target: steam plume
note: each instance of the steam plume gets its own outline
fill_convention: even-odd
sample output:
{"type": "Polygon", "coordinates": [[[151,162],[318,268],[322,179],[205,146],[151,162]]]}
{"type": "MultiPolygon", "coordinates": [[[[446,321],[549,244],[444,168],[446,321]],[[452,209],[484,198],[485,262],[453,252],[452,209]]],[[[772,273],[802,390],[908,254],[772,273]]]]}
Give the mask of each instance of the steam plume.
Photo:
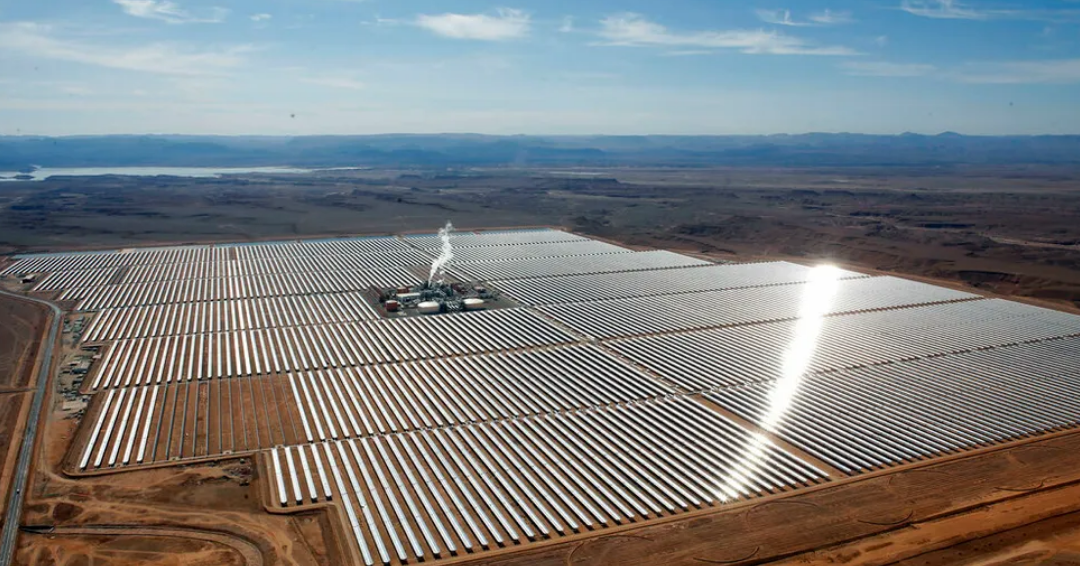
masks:
{"type": "Polygon", "coordinates": [[[453,251],[450,239],[450,235],[453,230],[452,224],[448,221],[444,228],[439,230],[439,236],[442,242],[440,254],[433,262],[428,281],[430,283],[437,281],[441,283],[445,277],[445,270],[447,265],[453,258],[453,251]]]}

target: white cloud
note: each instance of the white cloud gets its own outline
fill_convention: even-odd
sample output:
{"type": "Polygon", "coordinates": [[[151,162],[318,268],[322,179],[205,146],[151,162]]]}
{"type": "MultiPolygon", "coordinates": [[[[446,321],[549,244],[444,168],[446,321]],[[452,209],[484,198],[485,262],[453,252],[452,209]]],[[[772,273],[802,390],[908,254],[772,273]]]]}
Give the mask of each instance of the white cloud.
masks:
{"type": "Polygon", "coordinates": [[[937,79],[970,84],[1071,84],[1080,83],[1080,58],[1075,59],[1060,59],[969,63],[949,68],[941,68],[927,64],[905,63],[894,63],[882,61],[847,61],[840,63],[840,67],[847,75],[871,77],[932,77],[937,79]]]}
{"type": "Polygon", "coordinates": [[[961,82],[983,84],[1053,84],[1080,83],[1080,59],[1054,59],[1048,60],[1014,61],[971,64],[963,66],[951,74],[952,78],[961,82]]]}
{"type": "Polygon", "coordinates": [[[1075,10],[1055,9],[1022,10],[1012,9],[983,9],[970,7],[956,0],[902,0],[899,9],[914,15],[928,18],[943,19],[976,20],[989,20],[993,19],[1004,20],[1046,21],[1059,23],[1080,21],[1080,11],[1075,10]]]}
{"type": "Polygon", "coordinates": [[[844,11],[834,12],[826,8],[824,11],[810,15],[809,18],[812,22],[822,25],[840,25],[853,23],[854,19],[851,13],[844,11]]]}
{"type": "Polygon", "coordinates": [[[854,22],[850,12],[836,12],[826,9],[821,12],[811,14],[806,21],[793,19],[790,10],[757,10],[756,13],[759,19],[768,24],[795,27],[834,25],[847,24],[854,22]]]}
{"type": "Polygon", "coordinates": [[[0,48],[40,58],[53,59],[126,70],[173,75],[207,75],[220,74],[237,67],[245,62],[246,55],[255,49],[249,45],[233,46],[217,50],[195,50],[175,43],[157,43],[132,46],[102,45],[92,44],[59,38],[51,26],[29,22],[0,23],[0,48]]]}
{"type": "Polygon", "coordinates": [[[756,12],[759,19],[768,24],[790,26],[808,26],[813,24],[807,22],[794,21],[791,17],[790,10],[757,10],[756,12]]]}
{"type": "Polygon", "coordinates": [[[94,94],[94,91],[84,86],[76,85],[67,86],[61,87],[61,91],[67,94],[74,96],[90,96],[94,94]]]}
{"type": "Polygon", "coordinates": [[[434,33],[448,38],[490,41],[502,41],[520,38],[529,34],[531,17],[519,9],[499,8],[494,14],[463,14],[449,13],[434,15],[419,15],[416,20],[417,25],[434,33]]]}
{"type": "Polygon", "coordinates": [[[214,7],[202,14],[196,15],[191,13],[169,0],[113,0],[113,2],[121,7],[123,11],[129,15],[142,18],[159,20],[174,24],[191,23],[218,23],[223,22],[230,10],[219,7],[214,7]]]}
{"type": "Polygon", "coordinates": [[[574,25],[575,19],[571,16],[565,16],[563,19],[558,31],[562,33],[569,33],[574,31],[574,25]]]}
{"type": "Polygon", "coordinates": [[[879,46],[883,47],[887,45],[889,41],[888,35],[881,35],[874,38],[874,43],[879,46]]]}
{"type": "Polygon", "coordinates": [[[953,0],[903,0],[900,9],[914,15],[931,18],[944,19],[959,19],[980,20],[989,18],[986,13],[964,7],[960,3],[953,0]]]}
{"type": "Polygon", "coordinates": [[[333,88],[351,90],[363,90],[367,86],[362,82],[349,77],[340,77],[326,76],[324,77],[306,77],[299,79],[302,82],[315,85],[333,88]]]}
{"type": "Polygon", "coordinates": [[[669,51],[664,53],[665,56],[681,57],[688,56],[698,56],[709,55],[714,54],[714,51],[706,50],[699,50],[689,49],[687,50],[677,50],[669,51]]]}
{"type": "Polygon", "coordinates": [[[847,75],[870,77],[918,77],[930,75],[936,71],[936,67],[928,64],[896,63],[881,61],[845,61],[840,65],[847,75]]]}
{"type": "Polygon", "coordinates": [[[250,15],[250,19],[255,22],[263,22],[272,19],[272,15],[267,13],[260,13],[258,14],[250,15]]]}
{"type": "Polygon", "coordinates": [[[775,32],[762,30],[735,30],[688,32],[674,32],[637,14],[628,13],[609,17],[602,20],[599,35],[603,40],[602,45],[623,46],[645,46],[694,49],[732,49],[749,54],[847,56],[858,53],[844,46],[817,46],[799,38],[775,32]]]}

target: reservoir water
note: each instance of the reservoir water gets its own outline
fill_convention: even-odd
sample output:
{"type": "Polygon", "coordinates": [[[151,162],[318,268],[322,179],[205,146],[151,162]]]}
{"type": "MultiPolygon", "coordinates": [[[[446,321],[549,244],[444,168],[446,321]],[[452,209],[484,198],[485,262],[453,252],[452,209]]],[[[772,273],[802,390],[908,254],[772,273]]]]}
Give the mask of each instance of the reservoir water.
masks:
{"type": "Polygon", "coordinates": [[[0,182],[19,181],[15,177],[19,175],[26,175],[32,177],[26,181],[41,181],[53,176],[94,176],[113,175],[136,176],[156,176],[163,175],[167,176],[208,178],[219,177],[223,175],[259,173],[272,174],[298,174],[309,173],[315,170],[298,168],[282,167],[220,168],[183,167],[94,167],[92,168],[41,168],[29,173],[20,173],[16,171],[0,171],[0,182]]]}

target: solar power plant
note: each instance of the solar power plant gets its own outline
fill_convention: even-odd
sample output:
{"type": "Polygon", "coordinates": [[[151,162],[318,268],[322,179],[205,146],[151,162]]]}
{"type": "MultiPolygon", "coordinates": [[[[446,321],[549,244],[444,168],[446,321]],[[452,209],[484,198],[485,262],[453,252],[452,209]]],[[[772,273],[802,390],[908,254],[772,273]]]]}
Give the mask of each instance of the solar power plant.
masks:
{"type": "Polygon", "coordinates": [[[334,523],[352,562],[368,565],[458,560],[602,535],[618,528],[797,494],[839,482],[1075,427],[1080,423],[1080,316],[898,278],[788,262],[730,264],[659,250],[637,251],[551,228],[452,233],[448,275],[460,285],[497,292],[498,307],[428,315],[390,312],[379,291],[419,284],[444,246],[440,235],[414,235],[23,256],[2,273],[38,276],[34,291],[89,317],[79,343],[97,353],[81,388],[92,400],[67,453],[66,468],[73,476],[255,456],[260,472],[256,486],[266,505],[283,514],[335,506],[334,523]]]}

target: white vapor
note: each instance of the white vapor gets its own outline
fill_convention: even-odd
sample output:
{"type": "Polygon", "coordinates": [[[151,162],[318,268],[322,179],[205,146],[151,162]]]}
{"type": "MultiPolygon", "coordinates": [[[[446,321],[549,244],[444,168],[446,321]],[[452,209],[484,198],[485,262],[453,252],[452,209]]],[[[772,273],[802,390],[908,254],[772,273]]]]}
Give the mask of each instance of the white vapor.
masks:
{"type": "Polygon", "coordinates": [[[438,235],[442,242],[441,247],[440,254],[433,262],[430,272],[428,282],[431,283],[436,281],[441,283],[445,277],[445,270],[447,265],[453,258],[453,249],[450,238],[453,228],[452,224],[449,220],[446,225],[439,231],[438,235]]]}

